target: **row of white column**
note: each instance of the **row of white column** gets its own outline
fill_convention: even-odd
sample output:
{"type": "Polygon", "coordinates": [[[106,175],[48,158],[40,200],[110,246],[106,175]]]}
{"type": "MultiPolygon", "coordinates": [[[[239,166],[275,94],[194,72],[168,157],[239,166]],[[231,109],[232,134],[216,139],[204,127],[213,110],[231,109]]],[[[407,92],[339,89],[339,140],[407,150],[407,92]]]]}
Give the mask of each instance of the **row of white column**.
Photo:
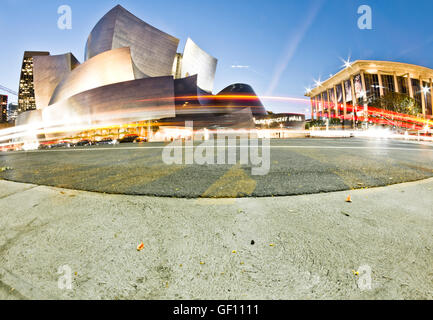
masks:
{"type": "MultiPolygon", "coordinates": [[[[363,96],[358,98],[356,94],[354,84],[354,76],[350,76],[352,101],[346,101],[346,92],[344,82],[343,80],[340,84],[342,88],[344,112],[344,119],[347,115],[347,102],[352,102],[352,106],[359,106],[356,99],[363,98],[364,113],[367,114],[368,110],[365,79],[365,75],[364,70],[360,72],[361,77],[363,96]]],[[[325,112],[325,106],[328,102],[324,102],[322,98],[323,91],[320,95],[321,97],[321,108],[319,110],[317,101],[312,100],[318,96],[311,98],[312,108],[312,117],[313,119],[315,114],[318,119],[319,113],[321,111],[330,117],[331,113],[331,108],[327,107],[327,112],[325,112]],[[317,112],[313,112],[315,108],[317,112]],[[315,102],[316,107],[313,106],[315,102]]],[[[340,113],[337,100],[337,84],[331,89],[327,89],[328,101],[329,101],[329,90],[334,90],[333,98],[334,109],[337,117],[340,113]]],[[[420,87],[423,88],[423,82],[428,82],[430,91],[430,101],[432,107],[433,105],[433,82],[431,78],[427,81],[419,77],[420,87]]],[[[421,96],[422,112],[424,117],[428,116],[432,116],[432,114],[426,114],[426,101],[427,95],[423,92],[421,92],[421,96]]],[[[410,76],[409,74],[406,75],[407,83],[407,87],[411,98],[414,98],[415,95],[410,76]]],[[[378,71],[379,88],[381,98],[384,94],[384,90],[382,78],[382,74],[378,71]]],[[[399,93],[399,85],[396,73],[393,74],[394,84],[394,89],[396,93],[399,93]]]]}

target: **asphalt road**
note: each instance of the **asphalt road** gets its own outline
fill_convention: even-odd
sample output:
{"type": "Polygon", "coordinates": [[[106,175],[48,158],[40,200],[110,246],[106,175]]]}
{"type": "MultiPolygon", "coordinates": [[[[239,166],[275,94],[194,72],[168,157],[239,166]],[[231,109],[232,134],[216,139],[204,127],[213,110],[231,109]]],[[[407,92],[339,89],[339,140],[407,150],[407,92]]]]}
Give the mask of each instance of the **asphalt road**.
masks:
{"type": "Polygon", "coordinates": [[[0,153],[0,167],[12,168],[0,173],[0,179],[71,189],[120,194],[192,198],[200,197],[211,198],[258,197],[309,194],[375,187],[418,180],[433,177],[433,144],[386,140],[350,139],[291,139],[289,140],[272,140],[270,148],[270,166],[268,174],[260,176],[252,175],[252,168],[261,165],[168,165],[163,162],[162,155],[165,143],[131,144],[24,152],[0,153]]]}

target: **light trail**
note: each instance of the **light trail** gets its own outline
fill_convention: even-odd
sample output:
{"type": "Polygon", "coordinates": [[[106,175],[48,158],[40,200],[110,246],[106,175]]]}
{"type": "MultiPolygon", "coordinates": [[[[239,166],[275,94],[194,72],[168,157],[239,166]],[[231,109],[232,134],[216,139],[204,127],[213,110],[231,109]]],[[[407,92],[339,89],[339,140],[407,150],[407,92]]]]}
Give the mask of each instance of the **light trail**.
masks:
{"type": "MultiPolygon", "coordinates": [[[[102,130],[143,127],[150,124],[133,124],[139,122],[151,121],[148,116],[154,111],[173,108],[173,104],[168,104],[152,105],[131,109],[126,112],[122,111],[104,112],[92,115],[91,119],[87,116],[78,116],[58,121],[45,121],[38,124],[18,126],[0,130],[0,142],[15,140],[32,137],[36,137],[45,134],[49,135],[102,130]],[[99,121],[99,125],[89,124],[89,121],[99,121]]],[[[215,95],[152,98],[137,100],[143,102],[156,102],[180,100],[186,102],[184,106],[176,106],[176,111],[180,113],[195,114],[202,114],[214,109],[220,109],[249,108],[253,109],[260,107],[251,105],[247,102],[257,102],[261,99],[278,101],[310,103],[309,99],[296,98],[292,97],[264,96],[261,97],[245,94],[215,95]],[[213,102],[220,101],[231,101],[240,104],[233,106],[220,105],[211,103],[207,105],[196,101],[199,99],[213,102]],[[188,101],[194,101],[191,105],[188,101]]],[[[405,129],[422,130],[433,125],[433,121],[409,115],[369,106],[365,113],[364,106],[357,106],[347,105],[346,110],[346,116],[331,114],[331,118],[343,120],[368,121],[376,124],[389,125],[405,129]],[[356,113],[363,113],[359,117],[356,113]],[[355,114],[347,114],[349,112],[355,114]]],[[[184,123],[174,121],[169,123],[164,121],[151,124],[151,126],[170,125],[183,127],[184,123]]],[[[323,110],[335,110],[334,104],[326,102],[323,110]]],[[[337,110],[344,112],[344,105],[338,104],[337,110]]],[[[0,145],[0,147],[14,145],[10,142],[0,145]]],[[[322,111],[318,113],[323,115],[322,111]]]]}
{"type": "MultiPolygon", "coordinates": [[[[428,152],[433,152],[433,148],[424,149],[416,148],[387,147],[370,147],[348,146],[308,146],[303,145],[299,146],[270,146],[269,149],[330,149],[341,150],[348,149],[358,150],[379,151],[405,151],[428,152]]],[[[132,147],[118,147],[114,146],[110,148],[94,148],[72,149],[44,150],[37,150],[18,152],[19,153],[33,153],[56,152],[90,152],[105,151],[138,150],[162,150],[167,146],[154,146],[132,147]]],[[[207,146],[207,147],[216,149],[223,148],[228,148],[232,149],[237,148],[257,148],[259,147],[243,146],[228,146],[223,147],[217,146],[207,146]]],[[[193,149],[198,146],[170,146],[170,148],[179,149],[193,149]]]]}

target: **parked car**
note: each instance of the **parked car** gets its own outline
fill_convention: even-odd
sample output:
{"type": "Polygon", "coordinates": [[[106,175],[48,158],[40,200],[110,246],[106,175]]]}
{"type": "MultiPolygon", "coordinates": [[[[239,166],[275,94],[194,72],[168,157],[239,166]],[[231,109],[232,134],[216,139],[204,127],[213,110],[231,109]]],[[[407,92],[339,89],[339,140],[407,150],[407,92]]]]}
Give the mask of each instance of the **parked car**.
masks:
{"type": "Polygon", "coordinates": [[[42,143],[44,144],[40,144],[38,148],[40,150],[45,150],[50,149],[52,145],[47,143],[42,143]]]}
{"type": "Polygon", "coordinates": [[[69,148],[71,147],[71,143],[66,141],[61,141],[59,142],[51,145],[51,148],[69,148]]]}
{"type": "Polygon", "coordinates": [[[89,140],[85,139],[86,140],[82,140],[78,142],[74,145],[74,147],[78,147],[91,146],[92,144],[93,143],[89,140]]]}
{"type": "Polygon", "coordinates": [[[148,138],[146,137],[139,137],[134,141],[137,143],[148,142],[148,138]]]}
{"type": "Polygon", "coordinates": [[[131,143],[136,142],[136,141],[139,137],[138,135],[134,134],[127,134],[129,135],[125,135],[121,140],[120,138],[119,143],[131,143]]]}
{"type": "Polygon", "coordinates": [[[118,143],[118,141],[116,140],[111,139],[113,138],[105,138],[101,140],[97,142],[96,141],[96,145],[113,145],[118,143]]]}

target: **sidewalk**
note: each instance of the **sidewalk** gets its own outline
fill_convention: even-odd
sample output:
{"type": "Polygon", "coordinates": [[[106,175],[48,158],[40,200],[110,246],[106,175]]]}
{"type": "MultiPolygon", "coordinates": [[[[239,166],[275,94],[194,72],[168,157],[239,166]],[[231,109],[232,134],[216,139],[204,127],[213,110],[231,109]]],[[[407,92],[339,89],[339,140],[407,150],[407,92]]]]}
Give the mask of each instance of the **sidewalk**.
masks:
{"type": "Polygon", "coordinates": [[[381,188],[324,194],[277,198],[198,200],[125,196],[90,193],[0,181],[0,299],[433,299],[433,179],[381,188]],[[58,268],[67,265],[72,269],[72,290],[58,289],[58,268]],[[372,289],[363,291],[359,288],[357,270],[366,264],[371,268],[372,289]],[[142,241],[145,248],[137,252],[137,247],[142,241]],[[353,203],[344,202],[350,193],[353,203]]]}

